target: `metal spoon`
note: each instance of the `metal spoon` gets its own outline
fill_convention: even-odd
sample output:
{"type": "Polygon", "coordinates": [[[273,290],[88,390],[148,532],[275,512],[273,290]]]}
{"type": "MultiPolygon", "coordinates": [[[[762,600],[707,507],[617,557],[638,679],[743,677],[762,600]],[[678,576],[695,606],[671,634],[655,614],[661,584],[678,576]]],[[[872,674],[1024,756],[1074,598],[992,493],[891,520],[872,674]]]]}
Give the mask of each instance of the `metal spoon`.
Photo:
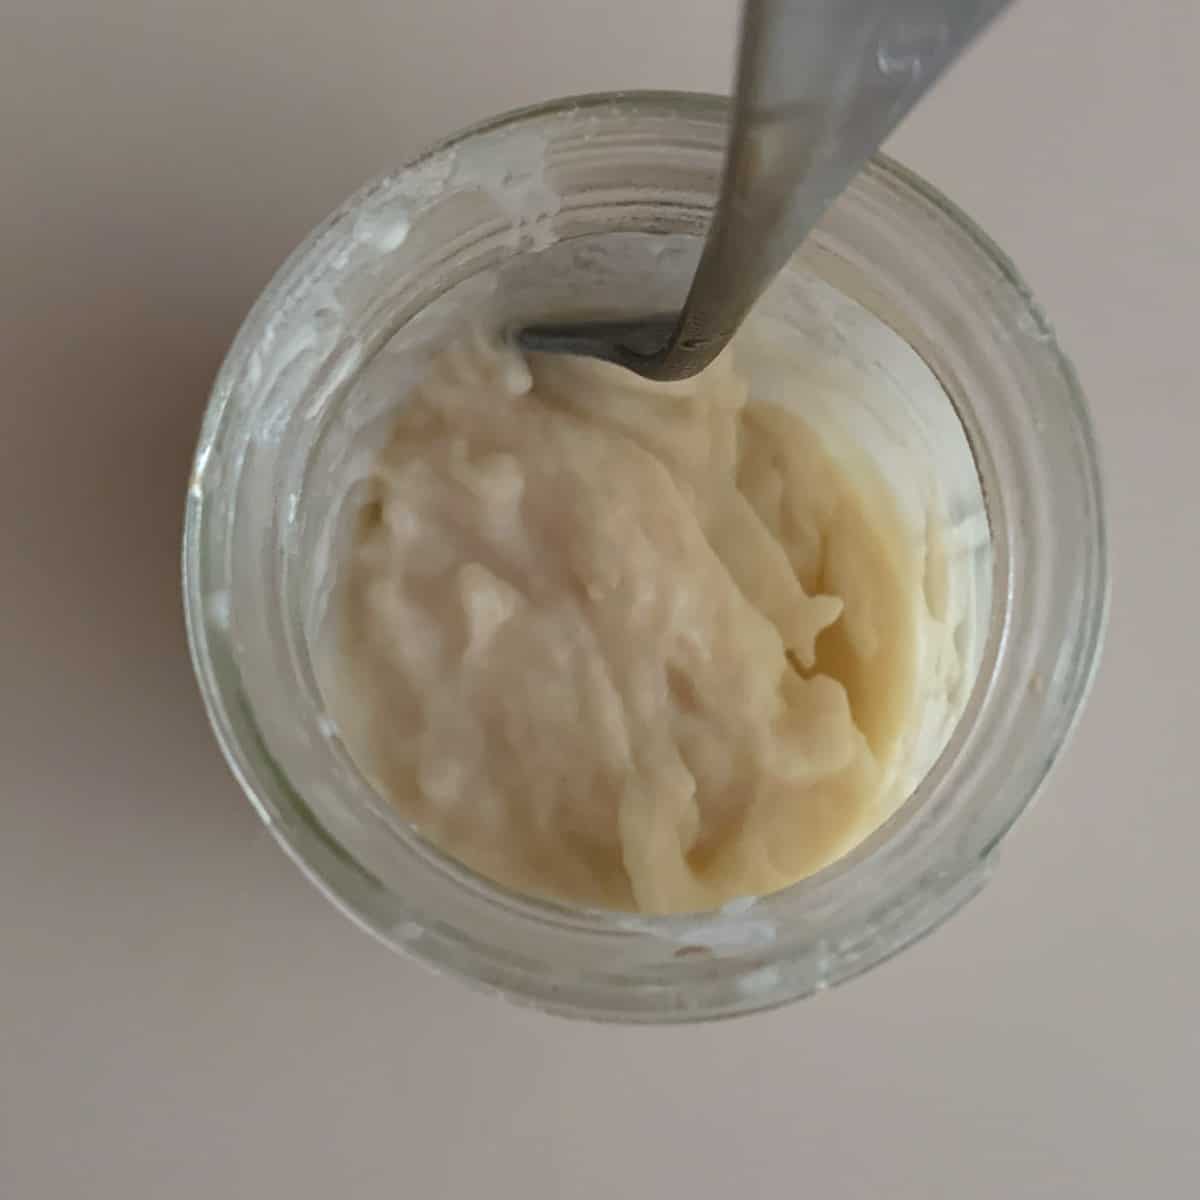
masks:
{"type": "Polygon", "coordinates": [[[753,305],[822,215],[909,111],[969,43],[1011,0],[745,0],[731,135],[718,202],[690,291],[680,313],[525,328],[516,337],[525,349],[586,355],[616,362],[652,380],[678,380],[699,372],[720,353],[753,305]]]}

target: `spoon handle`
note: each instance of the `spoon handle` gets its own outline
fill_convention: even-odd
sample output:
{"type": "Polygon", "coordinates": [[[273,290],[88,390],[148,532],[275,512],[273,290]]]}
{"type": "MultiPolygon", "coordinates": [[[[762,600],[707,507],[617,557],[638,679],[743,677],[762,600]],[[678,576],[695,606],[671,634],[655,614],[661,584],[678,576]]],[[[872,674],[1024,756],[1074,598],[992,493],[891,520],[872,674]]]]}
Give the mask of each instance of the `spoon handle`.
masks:
{"type": "Polygon", "coordinates": [[[737,74],[735,111],[719,200],[699,266],[683,309],[665,347],[641,359],[637,370],[657,379],[687,378],[716,358],[752,306],[831,203],[841,193],[893,129],[990,19],[1007,6],[1010,0],[745,0],[737,74]]]}

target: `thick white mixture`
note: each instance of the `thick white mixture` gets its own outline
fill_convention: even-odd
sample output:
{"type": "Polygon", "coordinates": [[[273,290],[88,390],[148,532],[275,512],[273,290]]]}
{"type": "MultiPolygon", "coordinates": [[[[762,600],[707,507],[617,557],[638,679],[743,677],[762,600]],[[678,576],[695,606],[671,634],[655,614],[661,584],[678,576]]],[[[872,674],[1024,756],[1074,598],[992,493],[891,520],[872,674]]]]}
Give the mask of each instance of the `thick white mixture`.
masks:
{"type": "Polygon", "coordinates": [[[572,903],[665,913],[712,908],[736,896],[773,892],[844,854],[888,817],[912,787],[912,745],[926,705],[961,691],[936,525],[914,537],[866,457],[830,446],[793,412],[748,398],[732,352],[685,384],[654,384],[592,360],[522,355],[475,332],[439,355],[425,383],[407,398],[390,444],[379,455],[341,576],[321,674],[330,707],[349,749],[369,776],[426,837],[480,873],[515,889],[572,903]]]}

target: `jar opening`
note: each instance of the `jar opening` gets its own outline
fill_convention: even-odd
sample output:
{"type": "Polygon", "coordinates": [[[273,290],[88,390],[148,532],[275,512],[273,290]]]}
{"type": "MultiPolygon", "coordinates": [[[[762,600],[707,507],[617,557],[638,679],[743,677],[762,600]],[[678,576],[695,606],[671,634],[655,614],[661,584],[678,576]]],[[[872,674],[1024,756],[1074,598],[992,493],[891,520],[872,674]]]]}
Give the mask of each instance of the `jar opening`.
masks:
{"type": "Polygon", "coordinates": [[[364,780],[330,726],[309,654],[329,599],[341,498],[323,485],[389,421],[397,392],[371,386],[384,359],[414,379],[454,314],[472,308],[512,322],[620,305],[632,278],[647,305],[679,303],[715,193],[725,135],[724,106],[710,98],[643,95],[588,98],[505,118],[466,134],[358,194],[296,252],[248,318],[217,381],[198,451],[185,532],[186,601],[194,660],[217,735],[243,785],[292,857],[349,913],[388,943],[513,997],[564,1013],[618,1019],[679,1020],[751,1011],[792,999],[857,973],[930,929],[981,884],[993,846],[1032,795],[1068,731],[1094,667],[1106,596],[1103,534],[1092,435],[1074,377],[1011,265],[965,218],[914,177],[884,160],[873,165],[834,208],[781,287],[808,296],[813,337],[856,318],[874,331],[865,364],[923,381],[935,430],[958,432],[960,495],[947,511],[975,541],[971,601],[977,611],[973,690],[950,740],[911,798],[884,826],[844,858],[783,892],[693,916],[658,918],[571,909],[505,893],[418,839],[364,780]]]}

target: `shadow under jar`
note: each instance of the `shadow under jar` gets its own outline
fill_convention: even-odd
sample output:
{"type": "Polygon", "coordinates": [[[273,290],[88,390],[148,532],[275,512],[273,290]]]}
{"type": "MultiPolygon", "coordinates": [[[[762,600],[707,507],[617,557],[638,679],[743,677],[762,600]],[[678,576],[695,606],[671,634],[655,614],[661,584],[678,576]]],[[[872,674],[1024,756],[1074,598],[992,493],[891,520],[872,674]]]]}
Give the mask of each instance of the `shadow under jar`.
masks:
{"type": "Polygon", "coordinates": [[[185,603],[194,664],[217,737],[238,779],[283,848],[342,909],[389,945],[518,1001],[562,1014],[610,1020],[683,1021],[751,1012],[794,1000],[859,973],[927,933],[982,886],[1001,838],[1034,795],[1073,725],[1097,661],[1108,591],[1096,449],[1080,389],[1040,310],[1006,258],[966,217],[915,176],[883,158],[873,163],[833,207],[761,306],[791,339],[862,380],[861,401],[834,415],[888,477],[899,461],[923,461],[936,477],[959,610],[958,649],[972,687],[948,741],[940,736],[914,792],[884,825],[838,862],[781,892],[696,915],[668,917],[576,909],[515,895],[469,871],[416,834],[348,756],[320,691],[314,663],[355,501],[355,485],[433,353],[469,319],[511,326],[538,319],[671,310],[683,299],[715,199],[727,129],[727,102],[712,96],[648,93],[582,97],[508,115],[457,136],[354,196],[295,251],[248,315],[213,388],[190,484],[184,540],[185,603]]]}

